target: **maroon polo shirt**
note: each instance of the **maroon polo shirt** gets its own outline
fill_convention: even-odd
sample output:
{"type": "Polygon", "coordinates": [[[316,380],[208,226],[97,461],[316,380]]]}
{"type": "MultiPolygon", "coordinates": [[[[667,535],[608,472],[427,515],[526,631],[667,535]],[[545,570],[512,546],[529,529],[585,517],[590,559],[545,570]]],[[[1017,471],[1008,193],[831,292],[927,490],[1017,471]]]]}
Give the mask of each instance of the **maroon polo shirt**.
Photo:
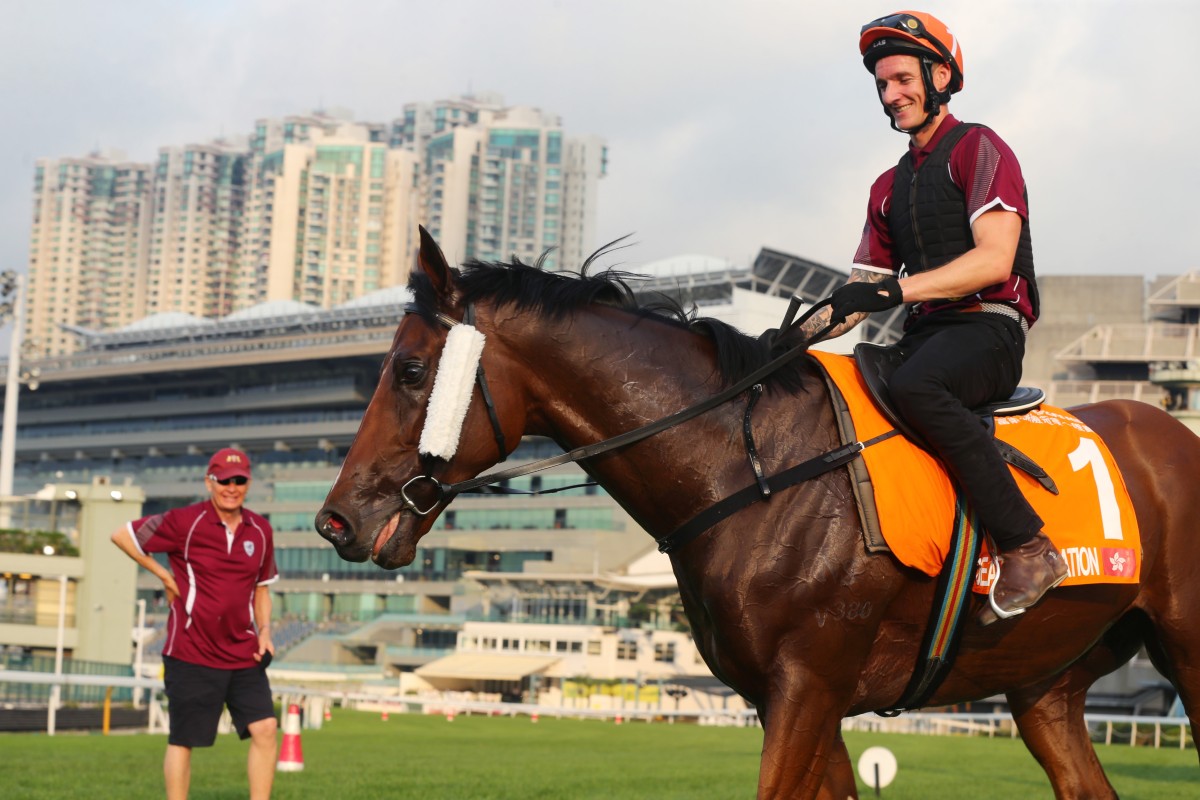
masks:
{"type": "MultiPolygon", "coordinates": [[[[1028,222],[1029,214],[1025,198],[1025,183],[1018,160],[1007,144],[991,130],[975,127],[968,131],[954,147],[949,158],[951,180],[962,190],[968,218],[972,224],[982,214],[995,210],[1015,212],[1028,222]]],[[[867,219],[860,244],[854,258],[854,264],[876,272],[899,273],[902,265],[889,228],[888,215],[891,204],[896,167],[892,167],[877,179],[871,188],[867,219]]],[[[1005,282],[989,287],[954,307],[960,307],[980,302],[1004,303],[1023,314],[1032,326],[1035,318],[1025,279],[1013,274],[1005,282]]],[[[944,135],[960,122],[948,114],[924,148],[909,147],[917,167],[928,157],[944,135]]],[[[939,309],[952,308],[940,303],[939,309]]]]}
{"type": "Polygon", "coordinates": [[[264,517],[242,508],[242,521],[230,541],[225,527],[210,499],[194,505],[143,518],[128,524],[134,541],[143,553],[167,553],[180,596],[171,604],[164,655],[195,664],[224,669],[248,668],[257,664],[258,638],[252,617],[255,587],[272,583],[279,578],[274,558],[272,528],[264,517]]]}

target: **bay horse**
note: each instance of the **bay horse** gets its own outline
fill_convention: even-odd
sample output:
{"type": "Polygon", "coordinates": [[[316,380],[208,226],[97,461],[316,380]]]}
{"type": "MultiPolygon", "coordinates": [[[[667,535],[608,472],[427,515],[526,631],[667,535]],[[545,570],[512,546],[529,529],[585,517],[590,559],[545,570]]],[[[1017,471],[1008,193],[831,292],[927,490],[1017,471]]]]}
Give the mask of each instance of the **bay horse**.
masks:
{"type": "MultiPolygon", "coordinates": [[[[410,282],[416,303],[400,322],[355,440],[316,520],[317,529],[347,561],[372,560],[386,570],[412,563],[418,542],[453,496],[432,489],[470,479],[498,463],[527,435],[547,436],[567,451],[613,437],[713,396],[769,359],[768,346],[717,321],[682,317],[639,306],[619,274],[587,275],[590,260],[572,277],[522,264],[469,263],[453,270],[430,235],[422,229],[417,267],[410,282]],[[471,388],[457,451],[449,458],[422,457],[417,447],[448,327],[466,317],[486,338],[480,363],[491,389],[471,388]]],[[[935,580],[865,547],[848,474],[839,468],[741,509],[669,555],[698,650],[714,674],[757,708],[764,730],[758,798],[844,798],[856,795],[850,761],[839,731],[842,717],[889,708],[901,697],[915,664],[934,596],[935,580]]],[[[1141,583],[1057,588],[1024,616],[980,628],[970,613],[953,668],[926,705],[941,706],[1005,694],[1024,742],[1046,771],[1057,798],[1115,798],[1098,760],[1083,717],[1087,688],[1146,646],[1155,666],[1177,687],[1195,738],[1200,721],[1200,440],[1175,418],[1145,403],[1112,400],[1072,410],[1108,443],[1135,504],[1143,548],[1141,583]]],[[[742,438],[743,404],[727,403],[640,441],[586,460],[581,466],[656,539],[753,481],[742,438]]],[[[759,456],[768,476],[840,445],[828,391],[807,353],[771,378],[754,414],[759,456]]]]}

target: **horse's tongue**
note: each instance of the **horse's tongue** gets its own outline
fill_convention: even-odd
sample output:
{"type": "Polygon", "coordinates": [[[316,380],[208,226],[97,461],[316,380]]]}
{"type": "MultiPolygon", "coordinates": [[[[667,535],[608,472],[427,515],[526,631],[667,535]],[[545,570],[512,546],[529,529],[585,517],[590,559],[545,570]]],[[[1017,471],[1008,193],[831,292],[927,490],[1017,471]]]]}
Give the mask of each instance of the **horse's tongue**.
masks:
{"type": "Polygon", "coordinates": [[[373,545],[372,554],[373,558],[377,556],[382,548],[395,532],[399,523],[400,514],[396,512],[389,520],[385,526],[381,529],[377,535],[373,545]]]}

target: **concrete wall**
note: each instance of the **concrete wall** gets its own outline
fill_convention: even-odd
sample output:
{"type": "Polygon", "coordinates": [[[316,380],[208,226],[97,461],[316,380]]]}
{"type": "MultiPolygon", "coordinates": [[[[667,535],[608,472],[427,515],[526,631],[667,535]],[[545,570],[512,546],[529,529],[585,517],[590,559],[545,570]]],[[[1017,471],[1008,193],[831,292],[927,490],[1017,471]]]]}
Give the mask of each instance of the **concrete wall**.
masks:
{"type": "Polygon", "coordinates": [[[140,517],[144,496],[140,488],[127,485],[114,485],[96,481],[91,484],[75,486],[81,504],[80,525],[80,552],[85,565],[85,577],[77,584],[77,613],[79,641],[73,657],[84,660],[123,664],[131,663],[133,655],[132,632],[136,622],[136,563],[110,541],[111,534],[121,525],[140,517]]]}
{"type": "Polygon", "coordinates": [[[112,484],[99,478],[91,484],[51,484],[36,494],[38,499],[79,504],[77,540],[80,557],[0,553],[0,572],[22,573],[38,578],[36,612],[33,624],[13,623],[0,624],[0,646],[9,644],[51,651],[57,646],[60,587],[59,576],[68,578],[64,615],[63,648],[74,659],[129,665],[132,659],[137,565],[109,541],[112,532],[125,522],[140,517],[144,497],[139,487],[112,484]]]}
{"type": "Polygon", "coordinates": [[[1139,275],[1115,276],[1071,276],[1051,275],[1038,277],[1041,303],[1041,316],[1030,332],[1027,343],[1022,384],[1047,388],[1051,380],[1068,378],[1066,368],[1054,359],[1055,354],[1098,324],[1139,323],[1144,322],[1147,277],[1139,275]]]}

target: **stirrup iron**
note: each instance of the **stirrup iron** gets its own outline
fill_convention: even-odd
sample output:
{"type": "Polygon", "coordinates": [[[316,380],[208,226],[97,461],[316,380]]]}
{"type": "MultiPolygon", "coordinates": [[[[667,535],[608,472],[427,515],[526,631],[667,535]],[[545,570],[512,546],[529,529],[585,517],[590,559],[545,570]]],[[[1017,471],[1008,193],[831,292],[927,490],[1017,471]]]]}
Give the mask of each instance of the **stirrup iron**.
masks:
{"type": "Polygon", "coordinates": [[[992,584],[988,593],[988,602],[992,610],[1000,620],[1010,619],[1026,612],[1027,608],[1018,608],[1012,611],[1006,611],[999,607],[994,598],[995,589],[999,582],[999,571],[996,579],[992,584]]]}

